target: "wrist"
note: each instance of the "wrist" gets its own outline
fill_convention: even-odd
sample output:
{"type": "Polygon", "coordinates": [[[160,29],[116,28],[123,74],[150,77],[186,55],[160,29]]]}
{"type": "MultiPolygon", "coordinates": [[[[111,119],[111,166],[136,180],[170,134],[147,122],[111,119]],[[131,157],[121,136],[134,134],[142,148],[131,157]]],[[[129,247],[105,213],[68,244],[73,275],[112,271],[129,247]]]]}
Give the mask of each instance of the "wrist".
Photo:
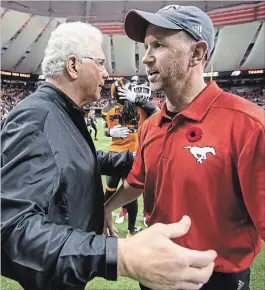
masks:
{"type": "Polygon", "coordinates": [[[135,100],[135,103],[137,106],[142,108],[143,107],[147,104],[148,101],[144,98],[139,96],[137,96],[135,100]]]}
{"type": "Polygon", "coordinates": [[[105,136],[110,137],[111,137],[110,133],[110,129],[105,129],[104,132],[105,132],[105,136]]]}

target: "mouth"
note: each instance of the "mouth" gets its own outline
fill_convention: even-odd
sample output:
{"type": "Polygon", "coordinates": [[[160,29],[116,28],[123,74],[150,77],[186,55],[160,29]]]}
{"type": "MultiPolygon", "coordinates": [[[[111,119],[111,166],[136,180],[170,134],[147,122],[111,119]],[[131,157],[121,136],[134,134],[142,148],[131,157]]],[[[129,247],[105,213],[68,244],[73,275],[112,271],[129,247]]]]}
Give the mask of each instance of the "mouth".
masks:
{"type": "Polygon", "coordinates": [[[147,76],[149,81],[153,81],[159,73],[159,71],[155,70],[148,70],[147,72],[147,76]]]}
{"type": "Polygon", "coordinates": [[[102,89],[104,86],[104,85],[99,84],[98,86],[102,89]]]}

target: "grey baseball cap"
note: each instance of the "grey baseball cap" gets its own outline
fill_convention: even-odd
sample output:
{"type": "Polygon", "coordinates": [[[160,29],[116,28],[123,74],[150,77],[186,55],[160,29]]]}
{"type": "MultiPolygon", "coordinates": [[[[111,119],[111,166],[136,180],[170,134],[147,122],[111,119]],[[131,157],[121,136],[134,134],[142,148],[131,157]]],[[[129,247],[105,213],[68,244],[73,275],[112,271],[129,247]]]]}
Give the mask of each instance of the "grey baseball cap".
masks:
{"type": "Polygon", "coordinates": [[[184,30],[192,36],[197,40],[204,40],[208,45],[208,55],[211,53],[214,47],[214,27],[212,22],[209,16],[204,12],[198,8],[194,6],[189,6],[169,5],[154,13],[137,10],[130,10],[126,16],[125,21],[125,31],[128,37],[135,41],[140,42],[144,42],[145,35],[147,27],[150,24],[169,29],[184,30]]]}

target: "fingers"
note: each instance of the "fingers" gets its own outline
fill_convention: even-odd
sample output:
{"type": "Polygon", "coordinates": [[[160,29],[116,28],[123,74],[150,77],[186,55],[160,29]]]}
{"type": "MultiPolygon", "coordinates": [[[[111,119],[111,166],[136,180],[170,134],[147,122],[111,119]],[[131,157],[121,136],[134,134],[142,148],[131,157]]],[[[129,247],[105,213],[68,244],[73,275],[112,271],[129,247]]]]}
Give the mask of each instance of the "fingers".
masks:
{"type": "Polygon", "coordinates": [[[126,127],[122,127],[121,125],[116,125],[121,127],[118,127],[114,126],[117,127],[114,129],[120,129],[118,130],[122,132],[123,131],[128,131],[129,133],[129,129],[126,127]]]}
{"type": "MultiPolygon", "coordinates": [[[[158,224],[157,227],[161,233],[162,234],[168,238],[172,239],[173,238],[180,237],[186,234],[190,228],[191,222],[190,218],[188,216],[184,216],[178,223],[175,223],[166,225],[158,224]]],[[[150,228],[152,228],[151,226],[150,228]]]]}
{"type": "Polygon", "coordinates": [[[119,237],[119,236],[114,230],[110,229],[109,234],[111,236],[119,237]]]}
{"type": "Polygon", "coordinates": [[[128,133],[120,133],[119,136],[119,138],[124,138],[128,136],[130,134],[128,133]]]}
{"type": "Polygon", "coordinates": [[[120,136],[123,137],[127,137],[129,134],[129,130],[123,130],[121,131],[120,132],[120,136]]]}
{"type": "Polygon", "coordinates": [[[103,234],[107,236],[112,236],[119,237],[118,233],[118,229],[117,231],[116,227],[109,225],[111,226],[104,226],[103,233],[103,234]]]}
{"type": "Polygon", "coordinates": [[[103,234],[107,236],[112,236],[119,237],[119,236],[116,232],[109,228],[107,228],[107,229],[103,231],[103,234]]]}
{"type": "Polygon", "coordinates": [[[110,234],[109,230],[110,229],[106,228],[104,230],[104,235],[109,236],[110,234]]]}
{"type": "MultiPolygon", "coordinates": [[[[129,89],[128,88],[124,88],[124,89],[119,87],[118,90],[121,92],[125,93],[129,91],[129,89]]],[[[119,94],[119,93],[118,92],[118,94],[119,94]]]]}
{"type": "Polygon", "coordinates": [[[103,233],[103,234],[107,236],[108,234],[108,229],[105,227],[104,226],[103,233]]]}
{"type": "Polygon", "coordinates": [[[113,225],[112,227],[115,232],[118,233],[119,232],[117,228],[113,225]]]}
{"type": "Polygon", "coordinates": [[[197,268],[191,267],[184,269],[182,277],[185,282],[186,281],[197,284],[201,283],[203,284],[207,283],[213,272],[214,268],[214,264],[213,262],[211,263],[205,267],[201,268],[197,268]]]}
{"type": "Polygon", "coordinates": [[[127,128],[125,129],[120,130],[119,134],[121,138],[122,137],[127,137],[129,135],[129,131],[127,128]]]}
{"type": "Polygon", "coordinates": [[[118,229],[112,224],[112,222],[108,225],[109,235],[112,236],[119,237],[118,233],[118,229]]]}
{"type": "Polygon", "coordinates": [[[186,255],[190,265],[194,267],[204,267],[208,265],[213,262],[216,257],[217,257],[217,253],[214,251],[213,250],[203,251],[187,250],[186,255]]]}

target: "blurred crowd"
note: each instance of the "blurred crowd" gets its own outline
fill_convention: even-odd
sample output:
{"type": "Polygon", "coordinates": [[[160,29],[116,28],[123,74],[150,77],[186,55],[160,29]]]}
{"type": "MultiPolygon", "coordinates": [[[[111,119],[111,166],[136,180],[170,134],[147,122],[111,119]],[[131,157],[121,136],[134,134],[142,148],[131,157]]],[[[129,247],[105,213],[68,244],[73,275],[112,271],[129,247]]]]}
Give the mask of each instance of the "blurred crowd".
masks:
{"type": "Polygon", "coordinates": [[[19,102],[26,97],[35,91],[36,87],[36,83],[18,82],[2,82],[1,85],[1,119],[9,113],[17,104],[19,102]]]}
{"type": "Polygon", "coordinates": [[[224,90],[234,94],[242,97],[264,108],[265,110],[265,87],[260,87],[258,88],[236,88],[224,89],[224,90]]]}
{"type": "MultiPolygon", "coordinates": [[[[37,83],[29,82],[2,82],[1,87],[1,120],[7,115],[18,102],[29,95],[34,92],[37,87],[37,83]]],[[[257,88],[225,88],[224,90],[240,96],[248,100],[257,104],[265,109],[265,87],[257,88]]],[[[101,99],[91,104],[91,107],[101,108],[107,105],[111,100],[110,88],[104,88],[101,95],[101,99]]],[[[162,94],[158,93],[153,93],[151,97],[150,96],[150,101],[157,105],[160,109],[165,100],[165,98],[162,94]]]]}

